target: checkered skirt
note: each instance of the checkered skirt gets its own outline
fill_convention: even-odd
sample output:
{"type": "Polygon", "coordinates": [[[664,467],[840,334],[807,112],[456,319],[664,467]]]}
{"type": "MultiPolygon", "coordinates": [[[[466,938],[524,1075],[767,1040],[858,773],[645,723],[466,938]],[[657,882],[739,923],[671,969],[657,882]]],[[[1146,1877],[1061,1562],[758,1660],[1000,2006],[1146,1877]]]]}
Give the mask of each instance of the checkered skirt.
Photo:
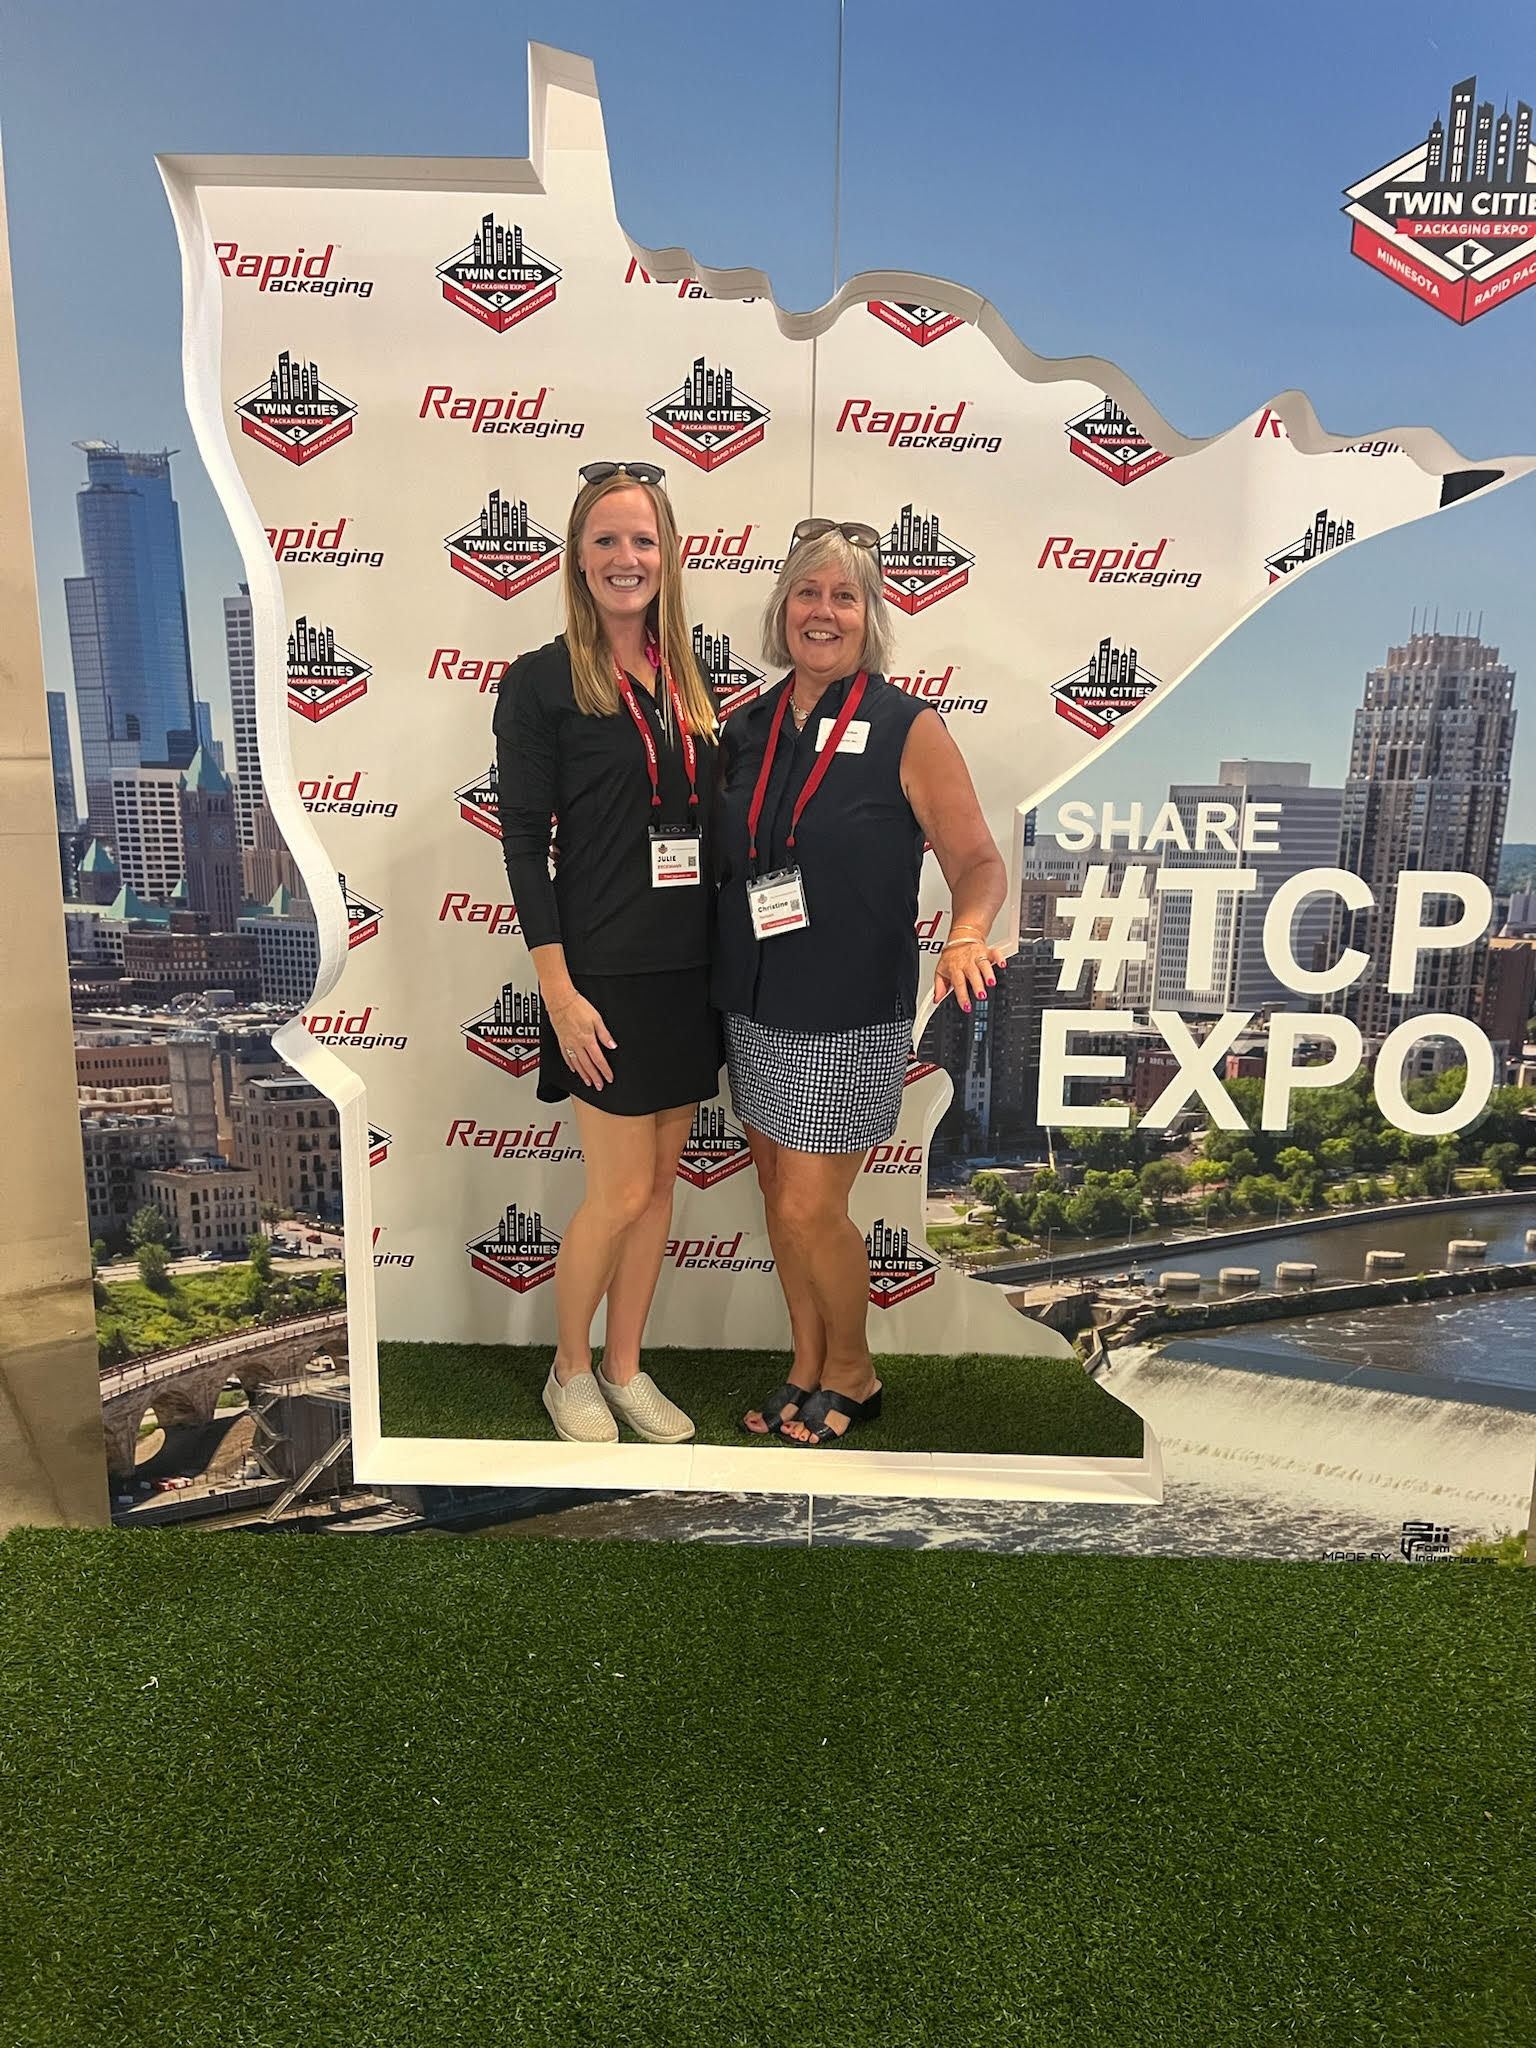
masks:
{"type": "Polygon", "coordinates": [[[739,1013],[725,1018],[729,1082],[736,1117],[786,1148],[818,1154],[853,1153],[887,1141],[896,1130],[911,1047],[912,1019],[901,1019],[835,1032],[812,1032],[765,1026],[739,1013]]]}

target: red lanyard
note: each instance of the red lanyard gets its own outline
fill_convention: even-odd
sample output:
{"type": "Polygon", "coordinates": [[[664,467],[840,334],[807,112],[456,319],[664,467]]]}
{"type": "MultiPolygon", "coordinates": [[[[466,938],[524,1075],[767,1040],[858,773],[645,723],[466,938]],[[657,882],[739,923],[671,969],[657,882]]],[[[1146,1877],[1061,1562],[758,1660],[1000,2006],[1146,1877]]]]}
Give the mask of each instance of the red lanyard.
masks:
{"type": "MultiPolygon", "coordinates": [[[[818,788],[861,702],[868,679],[867,672],[860,671],[835,721],[825,744],[821,749],[794,805],[786,847],[793,850],[801,816],[818,788]]],[[[780,696],[770,728],[762,762],[748,811],[749,860],[754,869],[757,862],[757,834],[784,716],[793,693],[794,681],[793,675],[780,696]]]]}
{"type": "MultiPolygon", "coordinates": [[[[653,733],[638,704],[629,677],[616,661],[617,685],[626,707],[642,739],[652,788],[652,807],[659,810],[662,802],[659,785],[659,759],[653,733]]],[[[690,787],[689,805],[691,815],[696,815],[698,800],[696,781],[697,757],[694,739],[686,724],[683,706],[669,666],[662,664],[662,671],[680,738],[685,767],[690,787]]]]}

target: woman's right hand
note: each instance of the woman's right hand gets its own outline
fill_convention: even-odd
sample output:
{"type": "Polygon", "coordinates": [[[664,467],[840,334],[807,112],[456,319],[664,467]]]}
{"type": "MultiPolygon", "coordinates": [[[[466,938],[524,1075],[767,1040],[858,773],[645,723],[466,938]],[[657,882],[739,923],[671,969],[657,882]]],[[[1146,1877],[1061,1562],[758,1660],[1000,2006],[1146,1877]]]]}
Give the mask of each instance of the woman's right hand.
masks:
{"type": "Polygon", "coordinates": [[[603,1049],[616,1049],[616,1044],[597,1009],[575,989],[555,1002],[545,1002],[567,1068],[597,1092],[614,1078],[603,1049]]]}

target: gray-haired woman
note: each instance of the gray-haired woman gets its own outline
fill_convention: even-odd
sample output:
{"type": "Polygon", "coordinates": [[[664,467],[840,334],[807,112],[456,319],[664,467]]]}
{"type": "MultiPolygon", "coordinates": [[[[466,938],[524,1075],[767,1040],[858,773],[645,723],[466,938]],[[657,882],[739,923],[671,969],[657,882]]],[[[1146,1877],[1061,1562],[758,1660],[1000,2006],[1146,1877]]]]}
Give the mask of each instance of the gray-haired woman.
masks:
{"type": "Polygon", "coordinates": [[[765,657],[791,673],[729,720],[722,735],[722,877],[713,994],[725,1017],[732,1100],[752,1147],[795,1350],[788,1380],[743,1420],[750,1431],[823,1447],[880,1412],[881,1390],[867,1346],[868,1254],[847,1202],[868,1148],[889,1139],[897,1124],[917,1004],[919,956],[915,928],[924,840],[931,844],[953,895],[950,928],[934,982],[936,1001],[953,991],[964,1009],[985,998],[1002,956],[986,940],[1006,891],[1006,869],[982,815],[964,760],[940,717],[885,680],[890,636],[875,528],[857,522],[802,520],[764,616],[765,657]]]}

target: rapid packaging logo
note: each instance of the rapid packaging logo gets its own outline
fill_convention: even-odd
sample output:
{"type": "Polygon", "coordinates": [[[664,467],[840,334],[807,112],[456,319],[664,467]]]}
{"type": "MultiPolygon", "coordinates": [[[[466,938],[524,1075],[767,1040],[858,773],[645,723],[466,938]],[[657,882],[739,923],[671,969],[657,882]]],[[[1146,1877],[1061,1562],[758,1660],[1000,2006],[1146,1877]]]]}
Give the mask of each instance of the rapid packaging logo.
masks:
{"type": "Polygon", "coordinates": [[[337,244],[328,242],[323,251],[309,252],[303,247],[284,253],[257,252],[234,241],[215,241],[214,250],[222,275],[228,278],[251,281],[259,292],[290,294],[301,293],[311,297],[353,296],[367,300],[374,290],[374,281],[330,275],[337,244]]]}
{"type": "Polygon", "coordinates": [[[370,1004],[363,1011],[349,1015],[341,1012],[305,1014],[302,1019],[305,1027],[319,1043],[328,1047],[367,1051],[376,1050],[406,1051],[409,1035],[383,1032],[376,1027],[374,1006],[370,1004]]]}
{"type": "Polygon", "coordinates": [[[349,521],[344,515],[331,526],[315,520],[309,524],[265,529],[265,535],[277,562],[284,566],[363,567],[378,569],[384,564],[384,551],[346,545],[344,538],[349,521]]]}
{"type": "Polygon", "coordinates": [[[1086,574],[1090,583],[1165,588],[1197,588],[1203,579],[1201,570],[1164,566],[1164,553],[1175,543],[1167,535],[1146,546],[1135,539],[1111,548],[1080,541],[1075,535],[1052,535],[1047,538],[1036,565],[1037,570],[1055,569],[1086,574]]]}
{"type": "Polygon", "coordinates": [[[997,454],[1003,443],[1002,435],[964,430],[962,426],[967,411],[972,409],[970,401],[958,401],[947,409],[942,406],[900,409],[879,407],[872,397],[850,397],[843,402],[834,431],[877,438],[893,449],[912,450],[922,449],[961,453],[997,454]]]}
{"type": "Polygon", "coordinates": [[[562,273],[558,267],[526,243],[521,225],[502,226],[487,212],[470,242],[435,270],[446,301],[496,333],[504,333],[554,302],[562,273]]]}
{"type": "Polygon", "coordinates": [[[267,380],[234,403],[243,435],[299,466],[323,454],[350,436],[358,410],[355,404],[321,380],[315,361],[299,362],[284,350],[267,380]]]}
{"type": "Polygon", "coordinates": [[[349,774],[331,775],[300,780],[296,786],[306,811],[312,814],[337,815],[391,819],[397,815],[400,806],[395,800],[363,799],[358,794],[361,780],[368,771],[358,769],[349,774]]]}
{"type": "Polygon", "coordinates": [[[586,422],[560,419],[545,411],[551,388],[543,384],[535,392],[523,393],[516,389],[490,395],[465,393],[448,384],[427,384],[417,416],[461,423],[473,434],[520,435],[540,439],[555,437],[582,439],[586,422]]]}
{"type": "Polygon", "coordinates": [[[1532,108],[1524,100],[1496,114],[1492,100],[1478,101],[1475,74],[1453,85],[1446,118],[1436,115],[1421,143],[1345,190],[1353,255],[1457,324],[1465,325],[1536,284],[1536,162],[1532,149],[1532,108]]]}
{"type": "Polygon", "coordinates": [[[492,1159],[522,1161],[534,1160],[543,1163],[569,1163],[580,1159],[582,1155],[579,1144],[561,1144],[559,1136],[565,1124],[559,1118],[547,1129],[540,1130],[534,1126],[507,1128],[479,1124],[473,1117],[452,1119],[444,1143],[445,1147],[486,1151],[492,1159]]]}
{"type": "Polygon", "coordinates": [[[784,557],[752,554],[748,552],[752,533],[761,529],[757,522],[749,522],[740,533],[727,534],[722,526],[709,533],[683,535],[681,544],[682,564],[684,571],[748,574],[764,572],[776,575],[783,566],[784,557]]]}
{"type": "Polygon", "coordinates": [[[987,711],[990,699],[983,696],[950,695],[950,688],[959,665],[952,663],[939,670],[920,670],[905,674],[892,674],[887,679],[894,687],[919,700],[946,718],[956,714],[981,714],[987,711]]]}

